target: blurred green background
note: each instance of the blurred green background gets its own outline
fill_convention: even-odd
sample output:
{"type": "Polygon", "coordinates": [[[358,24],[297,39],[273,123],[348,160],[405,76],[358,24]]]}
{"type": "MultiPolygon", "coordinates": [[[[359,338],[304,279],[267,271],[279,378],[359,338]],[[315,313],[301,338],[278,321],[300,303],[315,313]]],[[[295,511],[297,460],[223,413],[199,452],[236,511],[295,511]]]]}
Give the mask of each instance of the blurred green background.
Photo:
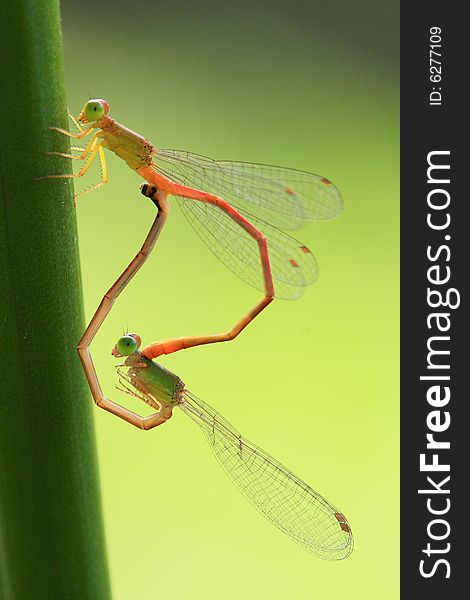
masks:
{"type": "MultiPolygon", "coordinates": [[[[181,376],[191,390],[217,408],[248,437],[272,453],[346,513],[355,534],[355,550],[348,560],[334,564],[311,557],[259,515],[226,478],[197,427],[178,410],[169,424],[146,434],[96,408],[95,414],[106,530],[114,599],[223,599],[398,598],[398,463],[398,175],[398,3],[381,1],[207,2],[71,2],[62,2],[63,26],[69,106],[76,115],[89,95],[108,99],[114,117],[160,146],[185,149],[215,157],[278,164],[315,172],[334,180],[344,195],[346,210],[335,222],[311,224],[295,235],[317,255],[321,272],[319,281],[298,302],[275,302],[235,343],[189,350],[167,358],[163,364],[181,376]]],[[[115,400],[128,401],[114,389],[116,377],[110,350],[123,329],[141,333],[145,344],[160,338],[220,331],[233,324],[261,296],[226,270],[193,232],[175,205],[154,255],[116,305],[91,349],[105,391],[115,400]]],[[[137,192],[140,181],[121,161],[108,153],[110,183],[102,190],[79,199],[77,208],[86,315],[89,319],[105,291],[136,252],[154,216],[154,207],[137,192]]]]}

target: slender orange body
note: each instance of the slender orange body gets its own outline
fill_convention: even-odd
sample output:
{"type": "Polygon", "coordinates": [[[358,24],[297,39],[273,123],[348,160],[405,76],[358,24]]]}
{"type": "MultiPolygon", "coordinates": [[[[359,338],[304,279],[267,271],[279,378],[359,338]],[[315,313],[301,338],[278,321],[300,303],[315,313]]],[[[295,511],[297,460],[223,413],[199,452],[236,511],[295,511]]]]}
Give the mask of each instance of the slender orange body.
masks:
{"type": "Polygon", "coordinates": [[[213,194],[173,182],[153,168],[152,157],[158,153],[158,149],[147,139],[120,124],[107,115],[97,121],[95,125],[99,130],[95,135],[103,140],[101,144],[121,158],[134,170],[158,191],[166,195],[173,195],[208,203],[216,206],[248,233],[258,245],[264,284],[265,296],[244,318],[228,331],[224,333],[204,336],[192,336],[167,340],[151,344],[142,350],[142,355],[149,359],[199,345],[233,340],[274,298],[274,287],[266,239],[262,232],[253,225],[225,200],[213,194]]]}
{"type": "Polygon", "coordinates": [[[158,149],[147,139],[124,126],[108,116],[105,116],[95,124],[100,129],[96,136],[103,140],[102,145],[117,155],[148,182],[168,195],[174,195],[210,203],[220,208],[238,222],[240,226],[252,236],[256,241],[264,235],[226,201],[215,195],[193,188],[175,183],[152,168],[152,157],[158,153],[158,149]]]}

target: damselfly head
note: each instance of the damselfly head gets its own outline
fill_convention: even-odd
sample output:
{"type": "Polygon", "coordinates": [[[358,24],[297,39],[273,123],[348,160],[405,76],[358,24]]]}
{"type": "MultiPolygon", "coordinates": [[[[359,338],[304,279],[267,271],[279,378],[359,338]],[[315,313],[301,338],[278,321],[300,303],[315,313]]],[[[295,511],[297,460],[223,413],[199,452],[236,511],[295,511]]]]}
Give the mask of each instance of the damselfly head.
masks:
{"type": "Polygon", "coordinates": [[[95,122],[105,116],[109,113],[109,103],[102,99],[89,99],[85,104],[78,118],[80,122],[85,124],[95,122]]]}
{"type": "Polygon", "coordinates": [[[141,338],[136,334],[132,333],[128,333],[120,337],[112,351],[112,356],[116,357],[116,358],[120,357],[129,356],[137,352],[141,344],[141,338]]]}

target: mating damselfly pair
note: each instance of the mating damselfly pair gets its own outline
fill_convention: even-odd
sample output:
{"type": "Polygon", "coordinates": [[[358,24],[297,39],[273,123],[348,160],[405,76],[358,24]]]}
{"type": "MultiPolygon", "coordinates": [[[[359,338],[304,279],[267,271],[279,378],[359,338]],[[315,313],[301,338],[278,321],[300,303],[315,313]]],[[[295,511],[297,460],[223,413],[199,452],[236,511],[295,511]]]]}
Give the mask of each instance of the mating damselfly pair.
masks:
{"type": "Polygon", "coordinates": [[[308,551],[324,559],[341,559],[350,555],[353,545],[352,529],[341,512],[275,459],[247,440],[210,406],[189,392],[179,378],[152,359],[195,346],[233,340],[276,297],[291,299],[299,297],[318,277],[317,261],[309,248],[286,232],[300,228],[307,220],[328,220],[338,215],[343,209],[342,197],[330,180],[310,173],[286,168],[230,161],[217,161],[189,152],[157,148],[150,141],[115,121],[109,114],[109,104],[103,99],[88,100],[77,120],[71,117],[80,132],[74,134],[55,128],[58,132],[76,139],[91,137],[86,147],[72,146],[73,154],[50,152],[84,162],[82,168],[76,174],[50,175],[46,178],[80,178],[98,156],[103,179],[85,192],[91,192],[108,182],[104,149],[112,151],[147,182],[140,189],[157,207],[157,215],[141,249],[104,296],[78,345],[79,354],[96,404],[141,429],[150,429],[167,422],[175,405],[198,423],[230,478],[261,513],[308,551]],[[121,337],[113,351],[115,357],[126,357],[119,369],[121,389],[142,400],[157,411],[145,418],[106,397],[102,391],[90,352],[90,344],[109,313],[115,301],[151,253],[169,213],[171,196],[176,197],[183,213],[200,237],[221,261],[244,281],[264,291],[264,297],[228,331],[218,334],[173,338],[152,343],[140,351],[140,337],[134,333],[121,337]]]}

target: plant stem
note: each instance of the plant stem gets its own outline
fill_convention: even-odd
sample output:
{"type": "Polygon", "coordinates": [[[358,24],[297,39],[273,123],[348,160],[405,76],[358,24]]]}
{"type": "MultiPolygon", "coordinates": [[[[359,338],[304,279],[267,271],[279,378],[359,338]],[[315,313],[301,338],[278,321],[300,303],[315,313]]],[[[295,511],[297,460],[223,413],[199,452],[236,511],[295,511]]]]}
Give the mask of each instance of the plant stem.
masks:
{"type": "Polygon", "coordinates": [[[0,398],[0,599],[5,600],[108,600],[110,596],[99,489],[91,403],[75,347],[84,327],[76,225],[70,180],[35,180],[44,174],[72,172],[69,159],[45,156],[47,150],[68,151],[69,143],[63,136],[48,130],[50,126],[67,127],[63,58],[58,0],[15,0],[0,2],[0,79],[3,85],[0,101],[0,398]]]}

